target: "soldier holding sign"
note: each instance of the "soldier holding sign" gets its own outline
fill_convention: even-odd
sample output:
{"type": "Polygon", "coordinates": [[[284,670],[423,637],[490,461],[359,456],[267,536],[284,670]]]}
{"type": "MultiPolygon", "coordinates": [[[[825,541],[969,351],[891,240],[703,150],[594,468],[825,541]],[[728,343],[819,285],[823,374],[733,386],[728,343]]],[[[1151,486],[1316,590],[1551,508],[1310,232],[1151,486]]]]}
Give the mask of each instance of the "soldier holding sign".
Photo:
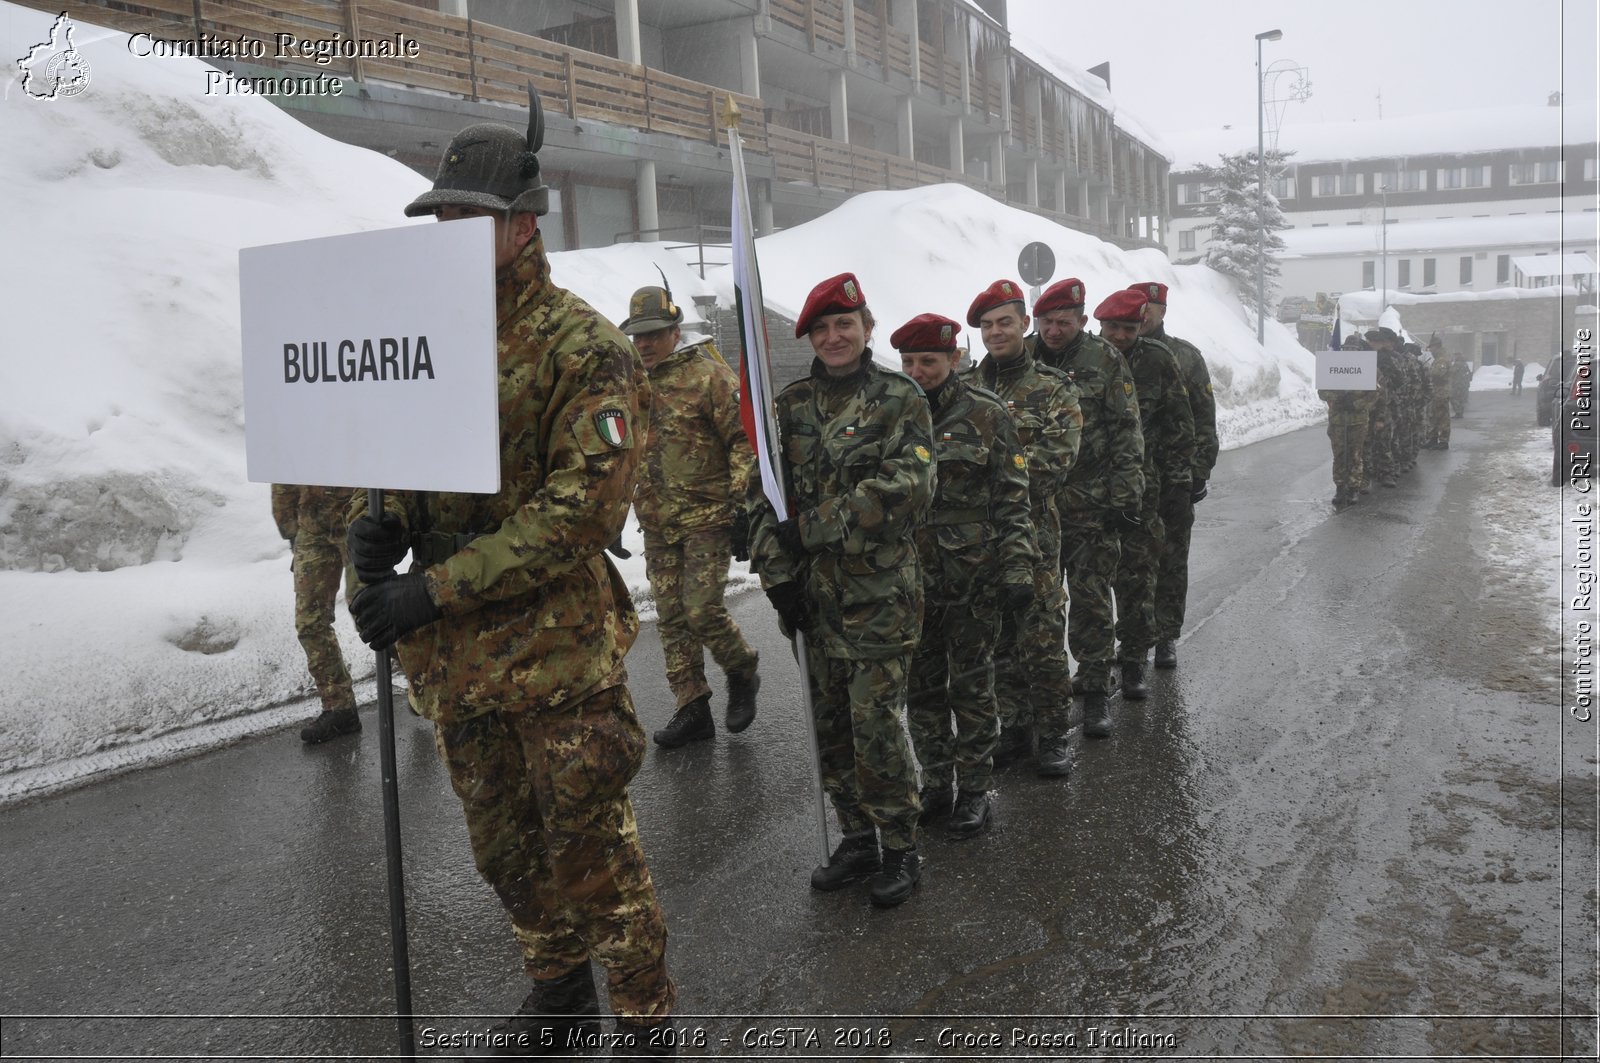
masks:
{"type": "Polygon", "coordinates": [[[363,641],[376,649],[395,645],[419,711],[437,725],[436,742],[464,811],[477,865],[508,911],[533,985],[517,1014],[478,1038],[483,1058],[575,1052],[594,1043],[601,1022],[590,958],[604,965],[617,1024],[617,1056],[673,1055],[669,1017],[676,995],[664,961],[666,934],[626,788],[642,763],[646,743],[627,688],[623,659],[639,628],[625,585],[602,551],[620,532],[633,494],[649,416],[649,387],[639,356],[624,336],[582,300],[552,283],[537,220],[549,208],[536,154],[543,127],[536,107],[528,136],[499,124],[475,124],[457,135],[446,150],[433,188],[405,208],[409,216],[494,218],[502,481],[496,495],[408,492],[388,496],[382,516],[369,514],[364,495],[353,504],[349,537],[354,613],[363,641]],[[392,572],[409,548],[415,562],[404,576],[392,572]]]}

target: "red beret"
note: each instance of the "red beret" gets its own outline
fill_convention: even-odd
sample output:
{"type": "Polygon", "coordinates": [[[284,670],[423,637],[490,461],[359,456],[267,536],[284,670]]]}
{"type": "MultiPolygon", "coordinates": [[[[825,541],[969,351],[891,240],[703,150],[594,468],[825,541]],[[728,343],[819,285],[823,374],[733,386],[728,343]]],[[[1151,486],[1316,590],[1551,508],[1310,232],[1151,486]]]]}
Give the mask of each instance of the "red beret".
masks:
{"type": "Polygon", "coordinates": [[[1094,316],[1098,321],[1142,322],[1148,298],[1142,291],[1124,289],[1111,294],[1095,309],[1094,316]]]}
{"type": "Polygon", "coordinates": [[[823,281],[812,289],[796,322],[795,338],[804,338],[816,319],[827,314],[844,313],[860,309],[865,303],[859,283],[853,273],[847,272],[823,281]]]}
{"type": "Polygon", "coordinates": [[[891,346],[900,352],[927,351],[954,351],[957,346],[956,337],[960,331],[960,325],[953,320],[938,314],[924,313],[908,321],[893,333],[890,340],[891,346]]]}
{"type": "Polygon", "coordinates": [[[1069,278],[1052,285],[1046,289],[1034,305],[1034,315],[1040,316],[1062,309],[1082,309],[1085,303],[1085,290],[1083,282],[1077,278],[1069,278]]]}
{"type": "Polygon", "coordinates": [[[1026,305],[1023,289],[1013,281],[1003,279],[996,281],[976,297],[969,309],[967,317],[968,325],[975,328],[979,327],[981,317],[986,313],[1009,302],[1023,303],[1026,314],[1026,305]]]}
{"type": "Polygon", "coordinates": [[[1163,306],[1167,303],[1168,286],[1159,282],[1142,282],[1129,286],[1128,290],[1142,292],[1150,303],[1163,306]]]}

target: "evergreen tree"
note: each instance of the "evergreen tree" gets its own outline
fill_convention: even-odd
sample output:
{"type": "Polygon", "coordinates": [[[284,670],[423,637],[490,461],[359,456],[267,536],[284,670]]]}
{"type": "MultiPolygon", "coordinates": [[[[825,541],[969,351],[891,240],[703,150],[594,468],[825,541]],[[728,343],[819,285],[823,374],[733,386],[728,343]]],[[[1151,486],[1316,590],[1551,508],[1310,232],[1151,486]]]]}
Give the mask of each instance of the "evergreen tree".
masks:
{"type": "Polygon", "coordinates": [[[1271,149],[1265,155],[1266,190],[1258,190],[1256,151],[1220,155],[1221,164],[1203,168],[1203,189],[1215,220],[1205,258],[1207,265],[1232,279],[1245,306],[1263,312],[1257,305],[1257,264],[1264,251],[1266,306],[1275,305],[1280,271],[1277,255],[1286,247],[1278,232],[1290,226],[1272,189],[1285,171],[1288,153],[1271,149]]]}

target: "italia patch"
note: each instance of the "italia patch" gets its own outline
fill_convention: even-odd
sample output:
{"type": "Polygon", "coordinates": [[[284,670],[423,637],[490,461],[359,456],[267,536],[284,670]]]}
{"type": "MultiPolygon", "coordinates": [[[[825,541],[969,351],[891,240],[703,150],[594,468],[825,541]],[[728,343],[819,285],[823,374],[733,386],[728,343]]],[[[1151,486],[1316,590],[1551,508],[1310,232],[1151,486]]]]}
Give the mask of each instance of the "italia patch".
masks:
{"type": "Polygon", "coordinates": [[[621,447],[628,439],[629,430],[626,415],[621,409],[609,408],[597,412],[594,416],[596,427],[602,439],[613,447],[621,447]]]}
{"type": "Polygon", "coordinates": [[[914,452],[917,458],[925,465],[931,463],[931,455],[929,450],[924,446],[918,445],[914,447],[914,452]]]}

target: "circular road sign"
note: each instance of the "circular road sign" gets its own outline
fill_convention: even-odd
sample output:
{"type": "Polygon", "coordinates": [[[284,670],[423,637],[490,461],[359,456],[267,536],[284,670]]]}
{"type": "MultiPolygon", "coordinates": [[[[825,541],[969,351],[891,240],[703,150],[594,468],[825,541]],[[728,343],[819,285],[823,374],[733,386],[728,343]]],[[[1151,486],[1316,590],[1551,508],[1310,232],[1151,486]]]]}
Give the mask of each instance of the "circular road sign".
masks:
{"type": "Polygon", "coordinates": [[[1022,280],[1029,285],[1040,286],[1049,281],[1055,271],[1055,260],[1053,252],[1045,243],[1036,241],[1026,246],[1019,255],[1018,268],[1022,280]]]}

